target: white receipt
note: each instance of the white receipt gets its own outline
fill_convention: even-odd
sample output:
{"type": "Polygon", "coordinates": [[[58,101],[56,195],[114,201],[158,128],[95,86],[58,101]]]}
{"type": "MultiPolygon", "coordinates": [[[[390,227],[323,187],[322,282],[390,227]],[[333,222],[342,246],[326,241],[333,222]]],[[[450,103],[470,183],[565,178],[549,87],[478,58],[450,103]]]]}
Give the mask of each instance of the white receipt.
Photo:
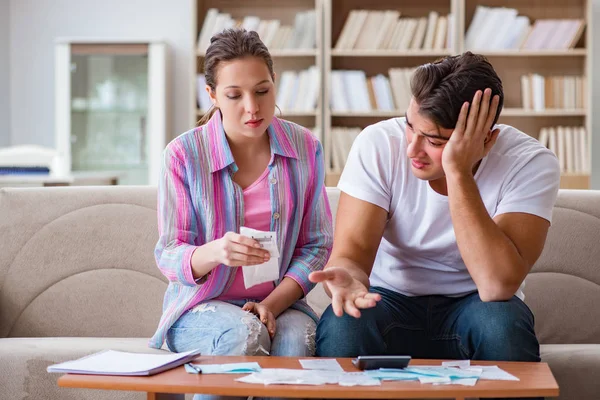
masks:
{"type": "Polygon", "coordinates": [[[343,372],[343,369],[336,359],[300,359],[299,361],[304,369],[317,370],[322,370],[343,372]]]}
{"type": "Polygon", "coordinates": [[[447,367],[451,367],[466,368],[470,367],[470,360],[466,359],[468,360],[464,360],[448,361],[442,362],[442,366],[447,367]]]}
{"type": "Polygon", "coordinates": [[[244,283],[246,289],[262,283],[274,281],[279,279],[279,259],[280,255],[277,245],[277,237],[276,232],[270,232],[257,230],[245,227],[240,227],[240,234],[254,239],[263,245],[263,249],[269,251],[271,258],[267,262],[256,265],[242,267],[243,271],[244,283]]]}

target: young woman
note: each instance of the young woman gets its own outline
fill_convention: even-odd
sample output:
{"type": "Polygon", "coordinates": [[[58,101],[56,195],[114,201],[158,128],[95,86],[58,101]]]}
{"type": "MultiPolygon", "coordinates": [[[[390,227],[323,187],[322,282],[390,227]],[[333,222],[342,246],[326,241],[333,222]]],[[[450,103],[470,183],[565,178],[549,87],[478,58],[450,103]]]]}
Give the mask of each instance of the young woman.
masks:
{"type": "Polygon", "coordinates": [[[274,116],[276,106],[273,65],[269,52],[256,33],[238,29],[230,29],[213,36],[205,58],[206,87],[214,106],[200,122],[201,126],[177,137],[166,147],[158,194],[159,239],[155,251],[158,267],[170,282],[165,295],[162,318],[149,346],[160,348],[165,341],[171,351],[180,352],[199,348],[203,354],[222,355],[246,355],[313,356],[316,315],[302,299],[312,287],[307,275],[324,267],[333,244],[331,215],[324,185],[324,164],[321,144],[307,129],[274,116]],[[258,265],[270,259],[269,253],[255,240],[238,234],[242,226],[276,233],[279,255],[279,279],[245,289],[242,266],[258,265]]]}

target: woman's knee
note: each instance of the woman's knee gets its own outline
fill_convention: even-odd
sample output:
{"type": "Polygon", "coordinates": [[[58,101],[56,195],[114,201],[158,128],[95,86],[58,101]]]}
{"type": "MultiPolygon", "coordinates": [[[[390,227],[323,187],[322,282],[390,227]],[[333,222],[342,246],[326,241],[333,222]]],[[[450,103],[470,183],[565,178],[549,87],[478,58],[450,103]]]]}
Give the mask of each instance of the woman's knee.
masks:
{"type": "Polygon", "coordinates": [[[220,302],[212,302],[208,304],[204,304],[189,311],[177,321],[167,334],[167,344],[171,350],[177,352],[200,349],[203,354],[218,355],[268,355],[271,345],[269,336],[266,328],[257,317],[232,304],[220,302]]]}
{"type": "Polygon", "coordinates": [[[278,356],[312,357],[315,353],[315,340],[316,324],[312,318],[301,311],[295,310],[288,310],[277,319],[277,332],[273,340],[271,351],[271,355],[278,356]]]}
{"type": "Polygon", "coordinates": [[[248,313],[242,316],[231,326],[225,329],[215,343],[215,350],[214,354],[219,355],[265,356],[270,354],[271,340],[266,327],[255,315],[248,313]]]}

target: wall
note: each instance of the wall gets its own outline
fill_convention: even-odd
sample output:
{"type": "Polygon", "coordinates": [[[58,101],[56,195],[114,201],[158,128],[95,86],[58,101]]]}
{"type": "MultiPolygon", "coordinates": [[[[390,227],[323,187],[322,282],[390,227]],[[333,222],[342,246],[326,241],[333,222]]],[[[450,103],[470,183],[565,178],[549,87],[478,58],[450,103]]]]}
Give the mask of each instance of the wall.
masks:
{"type": "MultiPolygon", "coordinates": [[[[165,39],[170,46],[170,83],[171,91],[169,99],[171,117],[170,122],[170,138],[186,130],[191,119],[189,101],[192,36],[193,0],[177,0],[170,2],[163,0],[106,0],[101,2],[94,0],[0,0],[0,146],[32,143],[49,146],[54,146],[54,87],[53,46],[55,37],[66,36],[109,37],[128,36],[134,38],[153,37],[165,39]]],[[[600,73],[596,73],[591,86],[596,106],[592,114],[592,154],[600,155],[600,73]]],[[[592,1],[594,46],[593,53],[593,65],[600,65],[600,1],[592,1]]],[[[600,157],[592,157],[592,188],[600,190],[600,157]]]]}
{"type": "Polygon", "coordinates": [[[10,57],[11,141],[13,145],[30,143],[54,147],[54,40],[58,37],[74,37],[107,38],[127,37],[133,39],[162,39],[169,45],[169,79],[170,92],[168,102],[170,109],[169,136],[173,137],[189,128],[190,69],[192,60],[193,4],[192,0],[166,1],[162,0],[10,0],[10,57]]]}
{"type": "Polygon", "coordinates": [[[0,147],[4,147],[10,145],[10,112],[9,69],[9,55],[10,39],[9,18],[10,0],[0,0],[0,147]]]}
{"type": "Polygon", "coordinates": [[[595,66],[600,66],[600,1],[594,0],[592,3],[593,27],[592,25],[593,43],[593,58],[592,63],[594,70],[594,78],[591,87],[593,98],[594,109],[592,111],[592,155],[592,167],[591,188],[600,190],[600,70],[595,66]]]}

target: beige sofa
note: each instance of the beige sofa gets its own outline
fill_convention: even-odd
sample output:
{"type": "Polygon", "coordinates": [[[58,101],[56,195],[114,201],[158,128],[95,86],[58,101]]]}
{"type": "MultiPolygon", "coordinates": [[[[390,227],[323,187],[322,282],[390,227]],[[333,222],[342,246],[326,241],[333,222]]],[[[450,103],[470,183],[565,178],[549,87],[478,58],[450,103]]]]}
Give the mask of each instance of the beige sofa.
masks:
{"type": "MultiPolygon", "coordinates": [[[[153,333],[159,317],[166,281],[155,266],[152,252],[157,238],[156,217],[156,189],[151,187],[76,187],[70,188],[0,189],[0,399],[144,399],[144,394],[57,388],[57,375],[45,373],[48,365],[108,348],[144,352],[154,351],[146,347],[147,338],[153,333]]],[[[600,192],[562,191],[555,209],[554,221],[544,253],[527,280],[526,301],[536,314],[536,328],[542,343],[543,360],[549,363],[561,387],[561,399],[600,399],[600,253],[600,192]]],[[[328,299],[319,288],[308,295],[311,303],[319,312],[327,306],[328,299]]],[[[335,211],[339,192],[330,188],[330,200],[335,211]]]]}

